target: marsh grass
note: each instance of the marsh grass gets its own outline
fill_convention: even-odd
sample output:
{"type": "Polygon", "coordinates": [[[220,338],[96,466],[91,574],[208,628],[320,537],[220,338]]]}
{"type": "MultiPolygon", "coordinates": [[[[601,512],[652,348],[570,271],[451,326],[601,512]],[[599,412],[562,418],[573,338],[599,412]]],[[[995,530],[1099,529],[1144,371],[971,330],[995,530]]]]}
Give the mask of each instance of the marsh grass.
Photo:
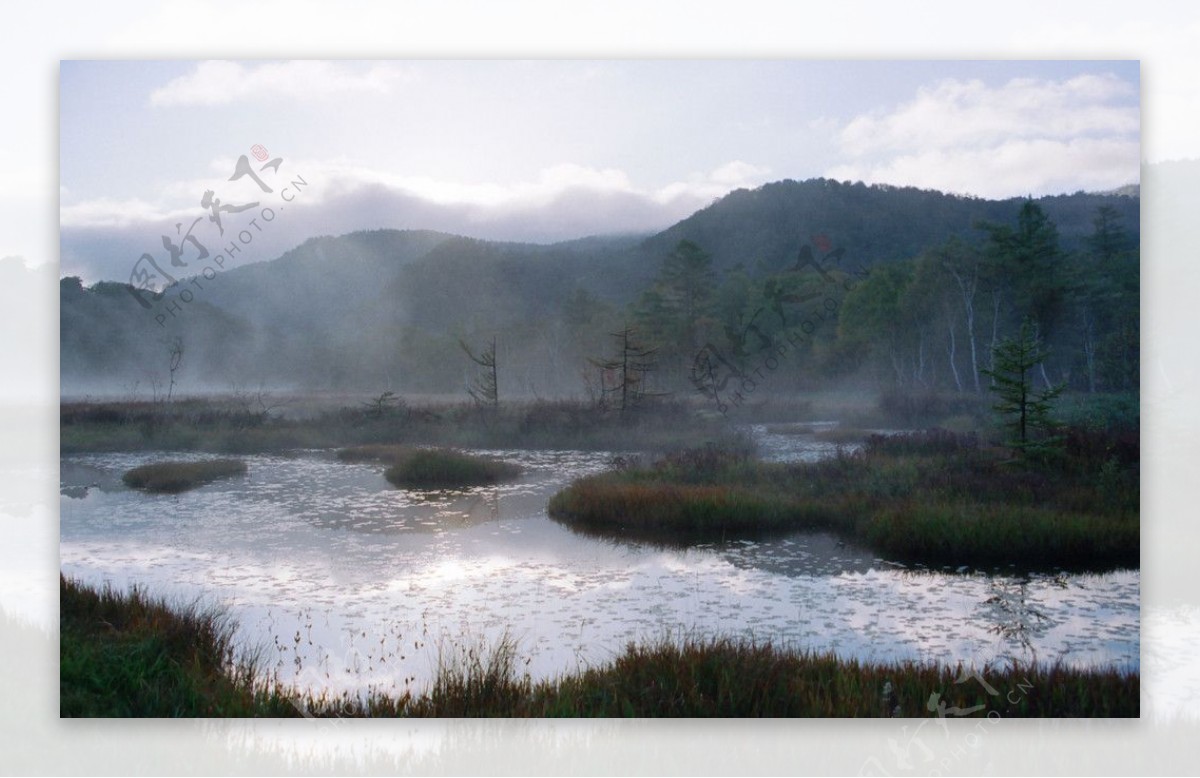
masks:
{"type": "Polygon", "coordinates": [[[122,478],[123,482],[130,487],[156,493],[178,493],[189,490],[222,478],[244,475],[247,471],[244,461],[233,459],[219,459],[194,462],[173,461],[143,465],[127,471],[122,478]]]}
{"type": "Polygon", "coordinates": [[[1086,454],[1070,457],[1059,470],[1044,472],[1013,467],[1005,453],[981,447],[974,436],[932,431],[907,435],[870,437],[863,451],[812,463],[767,463],[710,450],[681,454],[648,466],[581,478],[552,497],[547,510],[552,518],[590,534],[631,537],[663,542],[673,537],[682,543],[805,530],[830,530],[863,543],[891,560],[933,566],[993,566],[1013,563],[1027,567],[1098,570],[1139,566],[1139,497],[1135,451],[1124,458],[1086,454]]]}
{"type": "Polygon", "coordinates": [[[434,489],[457,488],[491,484],[517,477],[521,471],[520,466],[499,460],[442,449],[417,449],[399,455],[384,473],[386,479],[394,485],[409,488],[434,489]]]}
{"type": "Polygon", "coordinates": [[[698,445],[721,438],[728,429],[703,401],[657,400],[625,414],[580,401],[544,400],[504,403],[497,409],[480,409],[469,403],[429,401],[421,404],[414,401],[379,413],[365,411],[357,401],[339,407],[329,402],[296,410],[289,415],[269,414],[248,425],[244,413],[226,399],[211,398],[176,401],[168,406],[148,402],[64,403],[60,408],[60,448],[62,453],[151,450],[185,450],[241,454],[273,452],[297,448],[333,448],[377,444],[397,444],[476,448],[650,451],[698,445]]]}
{"type": "Polygon", "coordinates": [[[60,576],[60,715],[66,717],[128,716],[169,717],[292,715],[293,708],[286,696],[260,681],[253,657],[236,657],[234,649],[234,626],[219,610],[192,605],[179,606],[149,597],[139,588],[123,594],[110,588],[94,589],[60,576]]]}
{"type": "Polygon", "coordinates": [[[506,638],[487,655],[475,655],[449,672],[443,669],[429,695],[406,699],[401,707],[382,695],[367,703],[364,715],[397,715],[429,717],[925,717],[938,715],[928,707],[932,694],[940,704],[982,718],[990,713],[1008,717],[1135,717],[1139,715],[1140,675],[1113,669],[1081,671],[1059,665],[1024,667],[1016,663],[978,672],[987,686],[971,678],[972,667],[913,662],[873,663],[841,659],[832,654],[800,651],[746,639],[713,637],[630,644],[609,663],[548,681],[534,682],[517,672],[515,645],[506,638]]]}
{"type": "Polygon", "coordinates": [[[173,717],[219,716],[322,717],[628,717],[816,717],[933,716],[927,702],[934,693],[942,703],[983,716],[994,710],[1004,716],[1091,717],[1138,716],[1140,676],[1111,669],[1082,671],[1058,666],[1004,666],[981,672],[994,694],[977,681],[961,682],[969,668],[908,662],[868,663],[735,638],[686,638],[629,645],[609,663],[550,680],[535,682],[524,671],[516,641],[506,635],[490,646],[478,641],[444,650],[431,689],[425,694],[372,692],[363,697],[296,690],[260,673],[253,661],[236,661],[233,648],[234,625],[217,610],[168,605],[137,590],[122,594],[60,578],[60,703],[62,716],[173,717]]]}
{"type": "Polygon", "coordinates": [[[520,474],[521,468],[517,465],[490,457],[469,454],[447,449],[421,448],[400,444],[368,444],[340,449],[336,452],[337,459],[348,462],[382,462],[388,466],[384,473],[387,480],[395,486],[420,489],[449,489],[492,484],[514,478],[520,474]]]}

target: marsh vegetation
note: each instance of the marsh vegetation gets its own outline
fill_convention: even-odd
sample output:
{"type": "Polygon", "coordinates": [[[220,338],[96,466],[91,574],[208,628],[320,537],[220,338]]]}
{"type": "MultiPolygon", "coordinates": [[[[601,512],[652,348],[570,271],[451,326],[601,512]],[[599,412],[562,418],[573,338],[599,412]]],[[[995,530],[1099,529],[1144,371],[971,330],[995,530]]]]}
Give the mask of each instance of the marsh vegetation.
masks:
{"type": "Polygon", "coordinates": [[[1135,439],[1116,452],[1109,438],[1077,429],[1067,437],[1067,451],[1053,468],[1032,469],[1013,459],[1007,449],[981,446],[978,436],[933,430],[898,435],[869,437],[863,450],[814,463],[771,463],[711,447],[669,455],[651,464],[582,478],[551,498],[549,516],[581,530],[614,536],[681,542],[756,536],[804,530],[830,530],[867,545],[889,559],[932,566],[993,566],[1009,564],[1085,569],[1137,567],[1139,559],[1138,455],[1135,439]]]}
{"type": "Polygon", "coordinates": [[[609,663],[538,683],[522,672],[516,643],[504,637],[493,646],[471,647],[443,662],[430,689],[423,694],[373,692],[361,697],[294,689],[262,669],[254,657],[235,654],[231,623],[219,610],[176,606],[138,591],[95,590],[63,577],[60,584],[61,715],[100,717],[258,716],[279,717],[557,717],[834,717],[925,716],[932,689],[945,705],[983,715],[994,710],[1007,717],[1137,716],[1140,684],[1139,674],[1112,670],[1084,671],[1057,666],[999,666],[970,684],[968,669],[910,662],[883,664],[849,660],[742,639],[720,638],[629,645],[609,663]]]}
{"type": "Polygon", "coordinates": [[[180,493],[220,479],[243,475],[247,472],[246,463],[237,459],[213,459],[200,461],[171,461],[142,465],[131,469],[124,474],[122,479],[129,487],[155,493],[180,493]]]}

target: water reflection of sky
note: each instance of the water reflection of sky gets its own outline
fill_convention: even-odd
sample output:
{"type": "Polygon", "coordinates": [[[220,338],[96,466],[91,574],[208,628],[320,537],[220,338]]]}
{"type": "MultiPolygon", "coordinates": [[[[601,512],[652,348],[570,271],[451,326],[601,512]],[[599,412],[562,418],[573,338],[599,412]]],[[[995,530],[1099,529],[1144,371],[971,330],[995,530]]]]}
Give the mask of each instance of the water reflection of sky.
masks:
{"type": "Polygon", "coordinates": [[[581,536],[545,517],[545,500],[570,479],[606,468],[609,455],[588,452],[491,452],[524,465],[525,473],[513,484],[430,495],[395,489],[383,479],[381,465],[341,463],[325,452],[249,458],[249,474],[175,496],[150,496],[122,487],[119,474],[163,454],[82,455],[63,458],[60,548],[64,572],[92,582],[142,583],[150,590],[189,600],[199,596],[227,605],[248,641],[263,645],[282,677],[338,688],[421,686],[442,658],[507,634],[518,642],[521,667],[538,678],[609,660],[630,641],[713,635],[742,636],[873,660],[1002,661],[1005,657],[1138,667],[1139,574],[1135,571],[1026,580],[899,570],[860,548],[823,533],[672,549],[581,536]]]}

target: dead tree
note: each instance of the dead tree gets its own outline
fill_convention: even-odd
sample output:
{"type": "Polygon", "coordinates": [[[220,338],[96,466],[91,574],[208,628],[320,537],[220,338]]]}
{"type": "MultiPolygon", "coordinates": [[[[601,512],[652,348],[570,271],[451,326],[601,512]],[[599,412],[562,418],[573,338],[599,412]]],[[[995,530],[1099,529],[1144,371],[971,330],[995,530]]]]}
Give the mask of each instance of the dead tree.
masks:
{"type": "Polygon", "coordinates": [[[633,329],[627,327],[621,331],[610,334],[619,341],[618,353],[614,358],[588,361],[601,370],[600,392],[602,403],[607,406],[610,401],[614,402],[619,412],[623,413],[636,407],[646,398],[658,395],[647,390],[647,377],[657,369],[656,353],[658,349],[647,348],[636,342],[633,329]],[[609,383],[608,376],[613,376],[613,381],[609,383]]]}
{"type": "Polygon", "coordinates": [[[476,378],[468,384],[467,390],[477,406],[484,407],[498,408],[499,403],[497,362],[496,353],[496,340],[494,336],[488,347],[477,356],[463,340],[459,340],[460,346],[472,361],[481,368],[476,378]]]}

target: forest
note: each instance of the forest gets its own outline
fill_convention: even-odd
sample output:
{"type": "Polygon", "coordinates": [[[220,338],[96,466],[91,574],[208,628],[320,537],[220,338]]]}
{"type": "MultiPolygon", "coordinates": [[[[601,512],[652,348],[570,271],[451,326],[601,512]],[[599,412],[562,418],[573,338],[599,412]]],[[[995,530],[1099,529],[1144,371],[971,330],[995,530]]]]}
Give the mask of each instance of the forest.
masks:
{"type": "Polygon", "coordinates": [[[122,281],[60,280],[63,398],[160,400],[169,395],[227,394],[255,387],[297,392],[379,395],[386,391],[467,398],[480,378],[480,358],[490,358],[496,398],[584,398],[599,404],[633,403],[650,396],[705,397],[725,411],[740,399],[846,388],[870,392],[986,394],[996,346],[1028,322],[1048,355],[1037,365],[1038,383],[1081,392],[1137,392],[1139,364],[1139,201],[1136,190],[995,201],[920,190],[813,180],[736,191],[659,234],[586,238],[550,246],[491,242],[425,231],[380,230],[312,239],[275,260],[223,271],[179,303],[179,289],[167,288],[147,312],[122,281]]]}

